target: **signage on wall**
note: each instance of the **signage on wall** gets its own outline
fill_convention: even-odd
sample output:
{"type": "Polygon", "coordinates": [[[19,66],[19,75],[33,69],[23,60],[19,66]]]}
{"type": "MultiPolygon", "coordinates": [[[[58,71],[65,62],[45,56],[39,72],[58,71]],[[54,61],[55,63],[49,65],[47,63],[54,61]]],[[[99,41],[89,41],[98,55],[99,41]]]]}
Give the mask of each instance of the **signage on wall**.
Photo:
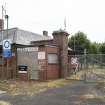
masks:
{"type": "Polygon", "coordinates": [[[28,66],[24,65],[19,65],[18,68],[19,69],[18,73],[27,73],[28,66]]]}
{"type": "Polygon", "coordinates": [[[38,47],[27,47],[25,48],[17,48],[17,51],[28,51],[26,52],[38,51],[38,47]]]}
{"type": "Polygon", "coordinates": [[[43,51],[39,52],[38,53],[38,59],[41,60],[45,59],[45,52],[43,51]]]}

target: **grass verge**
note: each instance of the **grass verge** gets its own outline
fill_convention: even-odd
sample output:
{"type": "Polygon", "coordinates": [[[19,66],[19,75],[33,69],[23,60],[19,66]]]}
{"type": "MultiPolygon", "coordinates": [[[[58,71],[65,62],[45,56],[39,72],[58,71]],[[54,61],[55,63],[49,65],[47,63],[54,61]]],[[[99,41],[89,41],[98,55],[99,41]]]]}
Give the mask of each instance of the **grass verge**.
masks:
{"type": "Polygon", "coordinates": [[[5,101],[1,101],[0,99],[0,105],[13,105],[10,103],[5,101]]]}
{"type": "Polygon", "coordinates": [[[70,83],[70,80],[60,79],[58,80],[52,80],[44,82],[32,81],[26,81],[12,80],[0,81],[0,90],[3,90],[12,95],[34,95],[34,94],[42,92],[48,90],[46,89],[56,88],[66,85],[70,83]]]}

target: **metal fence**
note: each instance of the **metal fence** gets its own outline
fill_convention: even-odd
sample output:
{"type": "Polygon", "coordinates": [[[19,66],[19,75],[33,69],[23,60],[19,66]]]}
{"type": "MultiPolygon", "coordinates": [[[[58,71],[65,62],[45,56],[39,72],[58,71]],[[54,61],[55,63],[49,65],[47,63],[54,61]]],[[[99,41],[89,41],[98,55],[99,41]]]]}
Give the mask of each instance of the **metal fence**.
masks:
{"type": "Polygon", "coordinates": [[[105,82],[105,54],[86,54],[84,55],[70,55],[69,58],[69,77],[67,78],[79,80],[84,80],[90,82],[105,82]]]}
{"type": "Polygon", "coordinates": [[[17,66],[27,66],[28,70],[27,71],[30,79],[38,79],[39,77],[38,73],[39,75],[39,70],[38,66],[39,68],[38,63],[38,47],[26,47],[24,48],[17,48],[17,66]]]}

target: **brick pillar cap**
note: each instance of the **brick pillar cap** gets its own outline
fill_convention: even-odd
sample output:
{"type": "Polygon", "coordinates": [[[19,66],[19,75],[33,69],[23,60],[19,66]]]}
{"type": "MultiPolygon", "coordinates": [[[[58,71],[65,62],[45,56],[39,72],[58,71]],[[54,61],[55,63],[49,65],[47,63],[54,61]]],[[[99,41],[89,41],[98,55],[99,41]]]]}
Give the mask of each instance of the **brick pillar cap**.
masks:
{"type": "Polygon", "coordinates": [[[69,35],[67,31],[60,29],[61,30],[53,31],[52,35],[64,34],[68,36],[69,35]]]}

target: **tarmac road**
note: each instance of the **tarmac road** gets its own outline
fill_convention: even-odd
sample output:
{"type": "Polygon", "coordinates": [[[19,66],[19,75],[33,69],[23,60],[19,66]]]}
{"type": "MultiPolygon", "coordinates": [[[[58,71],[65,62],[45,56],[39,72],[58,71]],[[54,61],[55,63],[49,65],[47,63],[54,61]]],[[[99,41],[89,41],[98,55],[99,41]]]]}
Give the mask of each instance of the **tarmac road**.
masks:
{"type": "Polygon", "coordinates": [[[71,85],[71,83],[65,86],[59,88],[51,89],[48,90],[42,93],[40,93],[34,96],[13,96],[3,93],[5,94],[0,94],[0,100],[2,100],[12,103],[12,105],[105,105],[105,99],[103,99],[103,94],[101,94],[101,92],[95,88],[96,84],[97,83],[87,83],[80,81],[74,81],[71,85]]]}

